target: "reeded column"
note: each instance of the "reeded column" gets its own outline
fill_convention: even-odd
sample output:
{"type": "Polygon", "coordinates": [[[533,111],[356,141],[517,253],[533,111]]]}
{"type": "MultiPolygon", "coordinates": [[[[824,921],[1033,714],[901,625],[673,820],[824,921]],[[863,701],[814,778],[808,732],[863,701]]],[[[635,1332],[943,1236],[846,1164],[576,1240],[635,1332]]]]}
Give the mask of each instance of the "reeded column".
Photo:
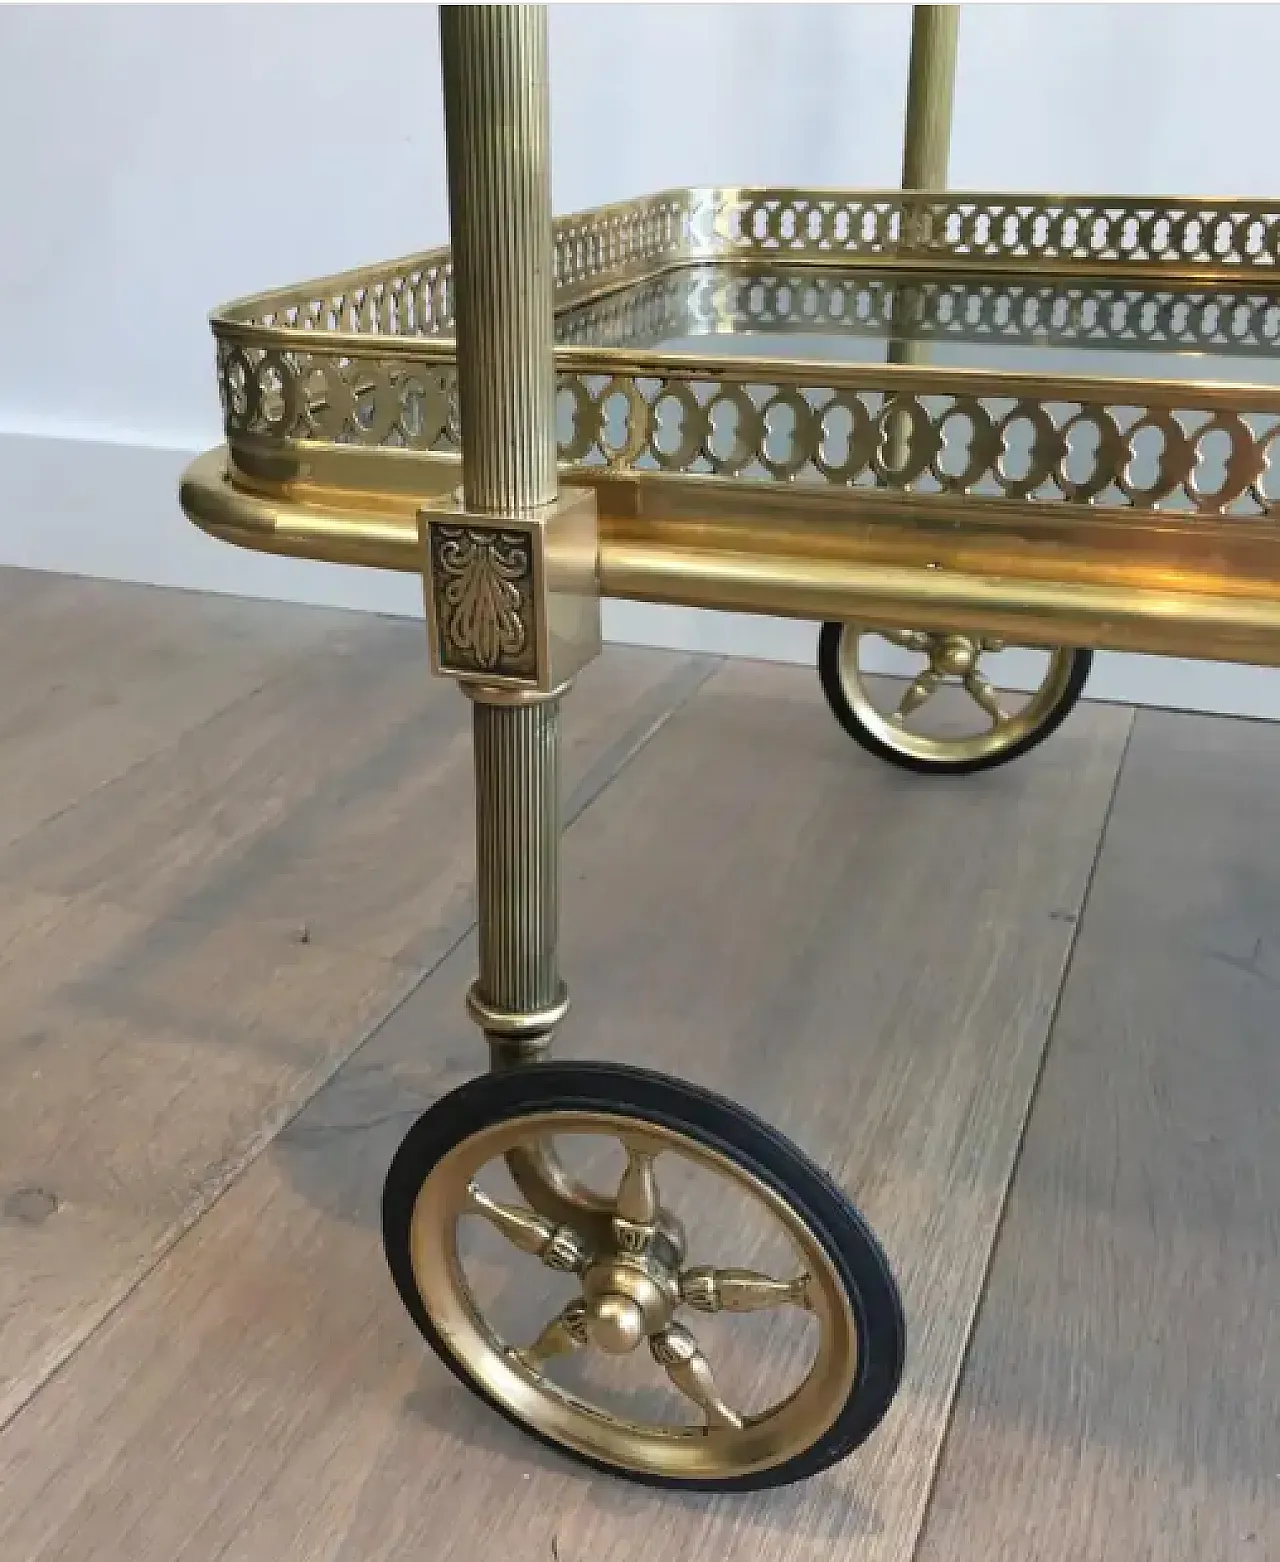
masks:
{"type": "Polygon", "coordinates": [[[552,223],[549,164],[549,109],[546,7],[518,5],[447,5],[440,8],[440,19],[465,497],[468,511],[512,514],[549,504],[557,493],[552,283],[552,223]]]}
{"type": "Polygon", "coordinates": [[[947,185],[958,40],[959,5],[915,5],[913,9],[911,45],[901,185],[905,190],[942,190],[947,185]]]}
{"type": "MultiPolygon", "coordinates": [[[[464,501],[468,515],[512,518],[534,514],[555,501],[557,495],[547,41],[545,6],[441,6],[440,21],[455,301],[464,501]]],[[[481,678],[462,685],[473,702],[478,873],[479,973],[468,1006],[492,1044],[494,1066],[541,1053],[568,1003],[558,972],[560,694],[486,686],[481,678]]]]}
{"type": "Polygon", "coordinates": [[[550,1041],[550,1032],[567,1009],[567,995],[558,967],[560,818],[560,699],[512,696],[497,704],[483,687],[465,686],[472,699],[477,821],[477,883],[479,914],[479,976],[469,996],[469,1009],[493,1045],[495,1066],[542,1052],[550,1041]]]}
{"type": "MultiPolygon", "coordinates": [[[[947,185],[958,43],[959,5],[915,5],[912,12],[912,28],[901,181],[903,190],[944,190],[947,185]]],[[[929,359],[928,343],[910,339],[910,312],[914,303],[914,288],[902,284],[895,288],[895,328],[888,343],[887,362],[897,365],[925,364],[929,359]]],[[[904,419],[893,418],[890,426],[886,457],[890,469],[900,471],[907,461],[907,428],[904,419]]]]}

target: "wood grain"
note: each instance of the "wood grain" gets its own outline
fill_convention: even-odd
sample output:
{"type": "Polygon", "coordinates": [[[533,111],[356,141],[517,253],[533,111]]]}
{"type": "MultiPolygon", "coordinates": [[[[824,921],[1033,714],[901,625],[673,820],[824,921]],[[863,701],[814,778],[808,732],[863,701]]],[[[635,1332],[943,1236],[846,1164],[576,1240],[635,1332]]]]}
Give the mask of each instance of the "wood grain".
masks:
{"type": "Polygon", "coordinates": [[[12,842],[160,750],[350,629],[354,615],[281,606],[8,570],[0,571],[0,737],[5,761],[0,767],[0,847],[12,842]]]}
{"type": "Polygon", "coordinates": [[[327,950],[245,928],[160,927],[114,907],[25,893],[7,902],[0,924],[0,989],[4,994],[4,1037],[0,1052],[0,1419],[14,1411],[103,1317],[161,1251],[406,989],[411,975],[358,952],[327,950]]]}
{"type": "MultiPolygon", "coordinates": [[[[240,603],[240,634],[253,645],[255,613],[283,665],[260,687],[171,741],[0,850],[0,1421],[22,1404],[266,1141],[471,924],[468,706],[452,686],[430,679],[418,626],[324,614],[327,632],[317,641],[304,614],[293,642],[281,635],[275,607],[240,603]]],[[[652,652],[617,652],[592,669],[568,721],[567,767],[580,808],[716,664],[652,652]]],[[[135,652],[131,681],[119,647],[120,677],[155,714],[185,702],[187,683],[135,652]]],[[[18,722],[4,752],[21,769],[28,729],[18,722]]]]}
{"type": "Polygon", "coordinates": [[[1280,1556],[1280,787],[1280,727],[1143,712],[1138,719],[1013,1189],[920,1554],[921,1562],[958,1562],[1008,1556],[1079,1562],[1261,1562],[1280,1556]]]}
{"type": "MultiPolygon", "coordinates": [[[[277,931],[305,929],[312,940],[424,966],[448,948],[472,917],[473,831],[469,706],[452,683],[430,678],[419,625],[372,620],[190,733],[0,855],[0,883],[62,896],[91,895],[158,920],[179,917],[211,924],[258,923],[277,931]]],[[[710,673],[713,661],[620,649],[588,670],[566,712],[564,768],[569,785],[597,785],[646,735],[710,673]]]]}
{"type": "Polygon", "coordinates": [[[791,1562],[849,1551],[878,1562],[910,1555],[1061,975],[1130,719],[1122,710],[1083,708],[1051,744],[1016,768],[949,786],[897,775],[859,754],[833,725],[804,671],[728,667],[683,708],[574,826],[567,840],[566,965],[577,998],[562,1051],[618,1057],[691,1076],[733,1094],[795,1134],[856,1195],[885,1239],[902,1280],[914,1332],[907,1384],[889,1423],[857,1459],[803,1487],[757,1499],[679,1499],[583,1475],[498,1422],[425,1355],[383,1274],[376,1223],[385,1165],[413,1115],[480,1064],[480,1046],[460,1008],[475,956],[469,939],[396,1011],[7,1429],[0,1446],[8,1493],[0,1515],[0,1553],[39,1562],[128,1554],[132,1562],[214,1559],[560,1558],[719,1558],[752,1550],[791,1562]]]}

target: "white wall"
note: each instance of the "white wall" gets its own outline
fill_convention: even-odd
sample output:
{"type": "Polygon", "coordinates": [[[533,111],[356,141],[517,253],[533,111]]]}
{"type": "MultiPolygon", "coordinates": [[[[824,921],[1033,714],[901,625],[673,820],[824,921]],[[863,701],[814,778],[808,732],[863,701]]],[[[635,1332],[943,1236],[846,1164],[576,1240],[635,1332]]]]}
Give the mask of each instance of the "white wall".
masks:
{"type": "MultiPolygon", "coordinates": [[[[414,582],[255,556],[209,542],[182,521],[173,496],[181,465],[220,438],[206,317],[213,304],[248,291],[426,247],[447,239],[435,8],[421,5],[0,6],[0,295],[9,301],[0,338],[0,562],[402,612],[419,609],[414,582]]],[[[907,5],[552,6],[554,197],[560,211],[682,183],[893,184],[897,179],[909,25],[907,5]]],[[[1280,193],[1271,120],[1280,7],[1265,5],[1023,5],[965,6],[952,164],[954,186],[1073,191],[1280,193]]],[[[1280,682],[1259,671],[1109,658],[1094,686],[1099,693],[1280,716],[1280,682]]],[[[615,636],[789,658],[811,655],[810,627],[611,604],[615,636]]]]}

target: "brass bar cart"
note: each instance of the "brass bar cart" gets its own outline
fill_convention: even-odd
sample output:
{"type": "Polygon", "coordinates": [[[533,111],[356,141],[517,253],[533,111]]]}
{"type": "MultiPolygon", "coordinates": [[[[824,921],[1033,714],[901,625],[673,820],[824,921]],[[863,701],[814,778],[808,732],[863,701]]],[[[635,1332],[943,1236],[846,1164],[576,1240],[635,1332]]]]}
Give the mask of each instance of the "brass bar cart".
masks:
{"type": "Polygon", "coordinates": [[[440,10],[452,247],[230,304],[212,317],[227,444],[194,462],[181,483],[184,512],[212,536],[267,552],[415,573],[423,580],[431,664],[470,698],[475,752],[480,967],[468,1004],[490,1047],[491,1069],[430,1107],[399,1148],[384,1188],[384,1240],[395,1285],[427,1342],[470,1388],[530,1434],[595,1467],[651,1484],[737,1491],[799,1480],[846,1456],[874,1431],[895,1396],[905,1352],[903,1312],[886,1257],[849,1199],[797,1147],[731,1101],[640,1068],[549,1061],[550,1041],[569,1001],[558,969],[560,707],[576,675],[599,650],[602,596],[820,620],[820,674],[836,715],[861,744],[895,763],[944,772],[1008,762],[1048,735],[1078,697],[1092,647],[1280,665],[1280,201],[943,193],[956,35],[951,7],[917,10],[903,190],[679,189],[553,221],[549,203],[546,15],[541,7],[450,7],[440,10]],[[925,661],[896,705],[882,710],[858,650],[875,633],[925,661]],[[717,1340],[764,1323],[773,1394],[731,1386],[717,1340]],[[1042,649],[1049,670],[1019,710],[986,674],[984,658],[1011,644],[1042,649]],[[484,1277],[512,1264],[511,1295],[560,1288],[535,1327],[514,1335],[484,1300],[484,1277]],[[917,726],[947,683],[966,693],[978,731],[940,737],[917,726]],[[699,1188],[770,1227],[772,1249],[746,1240],[747,1216],[718,1214],[716,1229],[740,1257],[712,1261],[699,1188]],[[639,1372],[644,1390],[614,1399],[614,1384],[639,1372]],[[497,1245],[476,1268],[475,1240],[497,1245]]]}

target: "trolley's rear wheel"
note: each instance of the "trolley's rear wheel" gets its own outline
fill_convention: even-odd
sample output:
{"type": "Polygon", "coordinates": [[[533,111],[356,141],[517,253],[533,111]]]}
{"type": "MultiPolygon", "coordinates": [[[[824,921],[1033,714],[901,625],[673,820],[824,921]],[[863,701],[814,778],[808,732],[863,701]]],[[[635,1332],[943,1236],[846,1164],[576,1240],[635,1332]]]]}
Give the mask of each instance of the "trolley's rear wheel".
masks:
{"type": "Polygon", "coordinates": [[[653,1486],[746,1490],[789,1483],[816,1473],[850,1453],[879,1423],[896,1392],[903,1361],[904,1327],[899,1296],[884,1255],[859,1214],[831,1180],[788,1140],[738,1105],[691,1085],[644,1070],[607,1064],[546,1063],[478,1077],[445,1097],[418,1119],[395,1156],[383,1194],[384,1241],[395,1284],[417,1327],[451,1370],[494,1409],[533,1436],[594,1467],[653,1486]],[[576,1156],[580,1166],[546,1205],[567,1218],[560,1223],[537,1211],[529,1166],[576,1156]],[[529,1304],[540,1277],[563,1291],[525,1323],[500,1327],[493,1313],[529,1304]],[[504,1290],[497,1276],[514,1259],[515,1285],[504,1290]],[[576,1197],[593,1179],[610,1193],[576,1197]],[[510,1192],[493,1186],[495,1177],[511,1177],[510,1192]],[[700,1210],[695,1184],[711,1190],[700,1210]],[[610,1171],[601,1169],[601,1154],[617,1158],[610,1171]],[[775,1247],[766,1269],[761,1242],[775,1247]]]}
{"type": "Polygon", "coordinates": [[[1054,732],[1081,696],[1091,667],[1091,651],[1068,648],[1040,649],[1047,662],[1040,684],[1020,702],[994,689],[980,664],[984,655],[1013,648],[992,636],[907,630],[874,630],[859,624],[824,623],[819,638],[819,678],[830,707],[845,730],[866,750],[895,765],[920,772],[969,773],[1005,764],[1029,752],[1054,732]],[[860,659],[866,640],[877,636],[922,658],[922,664],[895,706],[877,704],[860,659]],[[968,718],[931,732],[926,725],[932,698],[949,683],[967,695],[968,718]]]}

